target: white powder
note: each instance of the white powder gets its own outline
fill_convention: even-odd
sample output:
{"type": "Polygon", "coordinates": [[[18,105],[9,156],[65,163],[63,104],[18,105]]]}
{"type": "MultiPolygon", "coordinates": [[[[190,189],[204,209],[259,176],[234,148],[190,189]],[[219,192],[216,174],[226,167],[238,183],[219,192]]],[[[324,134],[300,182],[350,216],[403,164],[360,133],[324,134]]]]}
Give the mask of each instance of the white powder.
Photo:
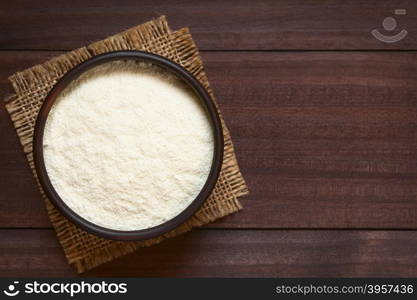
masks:
{"type": "Polygon", "coordinates": [[[118,61],[99,66],[89,71],[65,90],[53,107],[47,120],[44,135],[44,155],[47,172],[55,189],[65,203],[80,216],[96,224],[107,228],[119,230],[137,230],[156,226],[178,215],[196,198],[206,181],[212,164],[214,146],[212,123],[196,95],[180,79],[156,66],[143,63],[118,61]]]}

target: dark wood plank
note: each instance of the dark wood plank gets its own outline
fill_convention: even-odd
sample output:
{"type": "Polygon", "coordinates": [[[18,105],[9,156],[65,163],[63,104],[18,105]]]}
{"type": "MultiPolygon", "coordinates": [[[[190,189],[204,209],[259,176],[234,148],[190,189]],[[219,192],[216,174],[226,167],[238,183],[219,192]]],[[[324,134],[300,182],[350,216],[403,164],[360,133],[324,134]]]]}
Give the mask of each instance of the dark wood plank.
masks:
{"type": "Polygon", "coordinates": [[[63,251],[52,229],[40,230],[28,229],[30,230],[17,229],[19,230],[0,230],[0,277],[40,277],[44,276],[59,277],[66,277],[73,276],[74,272],[71,267],[67,264],[63,251]]]}
{"type": "Polygon", "coordinates": [[[410,0],[391,1],[387,0],[335,1],[329,0],[321,1],[319,6],[315,0],[275,0],[252,1],[247,0],[225,1],[216,0],[210,1],[170,1],[150,0],[138,1],[132,0],[120,2],[116,0],[98,1],[45,1],[40,2],[15,0],[0,2],[0,49],[73,49],[141,23],[163,14],[167,15],[173,28],[190,26],[197,43],[202,49],[358,49],[417,49],[417,28],[416,1],[410,0]],[[409,30],[409,35],[400,43],[386,44],[378,41],[371,35],[370,30],[377,28],[387,35],[394,35],[382,30],[382,21],[389,16],[395,17],[399,23],[396,33],[403,29],[409,30]],[[394,11],[397,7],[409,10],[407,16],[395,16],[394,11]]]}
{"type": "MultiPolygon", "coordinates": [[[[130,276],[147,277],[271,277],[293,276],[322,277],[388,277],[416,276],[417,272],[416,262],[417,232],[405,231],[329,231],[231,230],[197,230],[153,247],[145,248],[88,272],[82,276],[99,277],[103,276],[120,277],[130,276]]],[[[52,230],[0,230],[0,276],[11,277],[74,276],[75,274],[65,262],[63,252],[57,242],[52,230]]]]}
{"type": "MultiPolygon", "coordinates": [[[[252,193],[243,201],[244,211],[210,225],[210,227],[237,228],[417,228],[417,76],[417,52],[316,52],[304,53],[202,52],[206,68],[226,120],[231,130],[241,168],[252,193]]],[[[43,212],[43,205],[36,191],[10,122],[2,108],[0,122],[0,131],[3,141],[0,145],[0,189],[0,227],[50,227],[49,223],[43,212]]],[[[41,61],[55,53],[48,52],[4,52],[0,53],[0,91],[5,89],[7,75],[41,61]]]]}
{"type": "Polygon", "coordinates": [[[207,61],[206,67],[233,136],[240,164],[249,184],[251,195],[244,203],[245,210],[240,214],[227,218],[214,226],[256,227],[353,228],[387,228],[416,227],[417,213],[416,157],[417,78],[413,75],[417,70],[414,53],[287,53],[203,54],[207,61]]]}

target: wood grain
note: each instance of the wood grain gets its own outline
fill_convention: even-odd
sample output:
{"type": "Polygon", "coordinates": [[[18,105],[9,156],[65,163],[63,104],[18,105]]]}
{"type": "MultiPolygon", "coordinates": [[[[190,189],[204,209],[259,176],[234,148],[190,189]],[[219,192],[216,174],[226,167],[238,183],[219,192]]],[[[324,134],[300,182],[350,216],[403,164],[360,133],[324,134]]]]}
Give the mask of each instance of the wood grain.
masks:
{"type": "Polygon", "coordinates": [[[116,0],[96,1],[54,1],[50,0],[41,2],[16,0],[0,2],[0,49],[73,49],[139,24],[163,14],[167,15],[172,28],[190,27],[197,43],[201,49],[212,50],[238,50],[305,49],[309,50],[316,49],[417,49],[417,14],[417,2],[412,0],[401,0],[393,2],[388,0],[335,1],[329,0],[320,1],[320,5],[315,0],[286,0],[276,1],[272,0],[252,1],[246,0],[224,1],[216,0],[208,1],[174,1],[146,0],[140,1],[130,0],[121,2],[116,0]],[[385,44],[372,37],[370,31],[375,28],[388,35],[393,34],[382,30],[383,18],[394,15],[399,23],[396,33],[403,29],[409,30],[409,35],[399,43],[385,44]],[[409,13],[405,16],[395,16],[393,12],[397,8],[405,8],[409,13]]]}
{"type": "MultiPolygon", "coordinates": [[[[83,275],[89,277],[134,277],[270,277],[293,277],[297,276],[316,277],[396,277],[415,276],[417,271],[416,262],[417,233],[408,231],[328,231],[224,230],[198,230],[149,248],[145,248],[88,272],[83,275]]],[[[39,277],[48,276],[69,277],[75,275],[66,262],[62,251],[52,230],[24,230],[0,230],[0,275],[10,277],[39,277]]]]}
{"type": "MultiPolygon", "coordinates": [[[[239,162],[252,193],[243,202],[245,208],[243,212],[226,218],[208,226],[223,228],[417,228],[417,76],[417,52],[326,52],[312,53],[204,52],[203,56],[208,74],[225,118],[231,130],[239,162]]],[[[0,122],[0,132],[4,143],[0,143],[0,153],[4,159],[0,160],[0,227],[50,227],[49,222],[44,214],[43,204],[36,190],[10,121],[2,106],[0,122]]],[[[0,55],[0,90],[5,90],[6,76],[22,68],[38,63],[55,54],[50,52],[2,51],[0,55]]]]}
{"type": "MultiPolygon", "coordinates": [[[[105,277],[129,276],[164,277],[415,277],[417,273],[417,117],[417,35],[417,2],[410,0],[333,1],[295,0],[171,1],[151,0],[57,1],[45,0],[40,2],[16,0],[0,2],[0,98],[12,92],[6,78],[15,72],[39,63],[61,53],[103,38],[163,14],[167,15],[171,28],[189,27],[204,59],[207,72],[224,116],[230,128],[241,168],[252,194],[242,200],[245,210],[208,226],[150,248],[145,248],[88,272],[82,276],[105,277]],[[406,8],[407,16],[397,16],[398,30],[405,29],[410,32],[403,41],[392,44],[381,43],[371,36],[370,29],[380,29],[383,18],[393,15],[395,8],[406,8]],[[327,228],[343,228],[360,230],[322,230],[327,228]]],[[[50,223],[8,115],[1,103],[0,108],[0,277],[72,277],[76,275],[68,265],[50,223]]]]}

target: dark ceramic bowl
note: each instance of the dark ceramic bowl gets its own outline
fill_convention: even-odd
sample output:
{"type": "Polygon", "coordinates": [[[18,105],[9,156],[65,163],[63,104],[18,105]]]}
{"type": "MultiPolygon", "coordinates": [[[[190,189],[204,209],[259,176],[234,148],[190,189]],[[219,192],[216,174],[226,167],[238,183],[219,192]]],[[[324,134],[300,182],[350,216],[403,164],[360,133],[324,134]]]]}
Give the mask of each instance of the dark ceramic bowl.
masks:
{"type": "Polygon", "coordinates": [[[160,56],[144,52],[136,51],[115,51],[96,56],[78,65],[64,75],[55,85],[46,98],[41,108],[36,121],[33,144],[35,168],[41,185],[46,194],[56,208],[67,218],[76,225],[88,232],[101,237],[114,240],[141,240],[148,239],[162,235],[172,230],[180,225],[190,218],[201,206],[210,195],[217,181],[221,168],[223,157],[223,134],[219,115],[213,101],[205,89],[195,77],[182,67],[174,62],[160,56]],[[205,107],[212,122],[214,134],[214,154],[211,169],[207,181],[198,195],[188,207],[178,215],[172,219],[160,225],[142,230],[126,231],[114,230],[99,226],[83,218],[66,205],[54,188],[47,173],[44,161],[43,152],[43,140],[44,130],[47,118],[52,106],[62,91],[74,80],[88,70],[98,65],[115,60],[137,60],[150,62],[163,68],[175,74],[191,87],[205,107]]]}

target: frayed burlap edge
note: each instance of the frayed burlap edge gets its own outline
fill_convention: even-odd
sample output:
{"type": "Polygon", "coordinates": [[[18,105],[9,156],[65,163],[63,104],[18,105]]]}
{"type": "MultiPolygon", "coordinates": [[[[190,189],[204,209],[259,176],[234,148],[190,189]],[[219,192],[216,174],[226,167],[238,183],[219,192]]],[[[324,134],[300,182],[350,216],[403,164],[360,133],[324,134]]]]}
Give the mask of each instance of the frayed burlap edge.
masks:
{"type": "Polygon", "coordinates": [[[203,69],[203,65],[197,49],[187,28],[172,32],[164,16],[155,20],[148,22],[87,46],[56,57],[44,63],[15,74],[9,78],[16,94],[6,99],[6,108],[9,113],[38,186],[45,201],[48,214],[64,251],[69,264],[75,267],[76,271],[80,273],[134,251],[141,247],[154,245],[167,238],[171,238],[188,231],[240,210],[241,206],[237,198],[248,193],[247,187],[239,169],[230,135],[222,116],[221,118],[225,140],[224,159],[220,176],[212,194],[199,211],[188,221],[174,230],[162,236],[150,240],[134,242],[120,242],[103,239],[85,232],[74,225],[59,213],[47,198],[39,184],[34,167],[32,148],[32,141],[35,122],[40,107],[46,95],[56,82],[69,70],[81,62],[101,53],[120,50],[140,50],[158,54],[166,57],[178,63],[190,71],[203,85],[213,97],[208,80],[203,69]]]}

